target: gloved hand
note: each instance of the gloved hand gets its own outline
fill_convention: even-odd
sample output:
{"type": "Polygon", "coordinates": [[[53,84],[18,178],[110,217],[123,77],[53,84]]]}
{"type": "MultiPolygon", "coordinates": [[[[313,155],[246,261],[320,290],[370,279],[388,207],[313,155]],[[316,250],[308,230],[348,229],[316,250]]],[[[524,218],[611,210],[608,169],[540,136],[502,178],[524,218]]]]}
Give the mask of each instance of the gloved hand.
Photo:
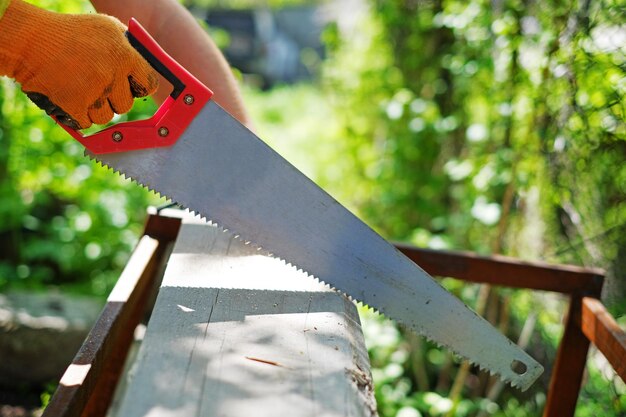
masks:
{"type": "Polygon", "coordinates": [[[0,75],[6,75],[21,83],[22,89],[39,106],[71,127],[82,129],[89,127],[92,123],[103,124],[111,120],[114,112],[120,114],[127,112],[131,109],[134,97],[142,97],[152,94],[158,86],[158,75],[129,43],[125,36],[126,27],[113,17],[96,14],[74,15],[55,13],[41,9],[19,0],[12,0],[0,20],[0,75]]]}

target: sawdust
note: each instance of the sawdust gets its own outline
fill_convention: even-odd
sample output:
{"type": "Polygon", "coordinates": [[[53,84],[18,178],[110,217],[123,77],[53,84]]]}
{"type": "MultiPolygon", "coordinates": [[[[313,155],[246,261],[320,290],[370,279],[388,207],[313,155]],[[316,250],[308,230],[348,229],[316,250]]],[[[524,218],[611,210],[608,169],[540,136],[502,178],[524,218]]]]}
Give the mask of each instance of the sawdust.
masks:
{"type": "Polygon", "coordinates": [[[358,389],[364,403],[364,405],[372,417],[377,417],[378,415],[376,403],[373,390],[373,383],[371,375],[369,372],[365,372],[358,364],[355,368],[345,368],[346,373],[351,379],[358,389]]]}

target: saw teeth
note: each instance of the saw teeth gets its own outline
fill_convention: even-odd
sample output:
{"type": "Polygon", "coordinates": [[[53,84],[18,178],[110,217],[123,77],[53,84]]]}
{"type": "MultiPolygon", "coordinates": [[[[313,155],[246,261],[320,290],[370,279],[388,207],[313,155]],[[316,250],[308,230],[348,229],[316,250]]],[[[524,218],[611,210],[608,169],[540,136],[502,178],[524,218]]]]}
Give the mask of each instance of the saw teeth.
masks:
{"type": "MultiPolygon", "coordinates": [[[[95,156],[85,152],[85,154],[90,160],[94,161],[99,165],[123,177],[123,178],[141,186],[158,196],[177,203],[183,209],[205,221],[209,224],[217,227],[225,233],[230,232],[235,239],[255,248],[259,252],[264,251],[262,247],[242,238],[240,234],[232,231],[228,228],[222,227],[220,222],[209,218],[203,214],[191,209],[183,201],[177,201],[172,198],[161,193],[149,185],[141,182],[109,166],[101,161],[95,156]]],[[[478,363],[474,362],[451,347],[444,345],[433,339],[419,329],[418,333],[427,340],[441,349],[448,350],[458,357],[463,359],[472,365],[477,366],[481,371],[489,373],[489,375],[498,377],[499,379],[513,387],[521,390],[521,386],[510,378],[499,373],[494,372],[478,363]]],[[[312,274],[293,264],[280,256],[266,251],[265,254],[279,260],[285,265],[305,274],[318,282],[348,298],[352,302],[356,302],[366,307],[371,311],[382,316],[386,317],[384,312],[361,301],[355,299],[343,291],[338,289],[312,274]]],[[[412,331],[410,326],[400,320],[395,319],[395,322],[412,331]]]]}

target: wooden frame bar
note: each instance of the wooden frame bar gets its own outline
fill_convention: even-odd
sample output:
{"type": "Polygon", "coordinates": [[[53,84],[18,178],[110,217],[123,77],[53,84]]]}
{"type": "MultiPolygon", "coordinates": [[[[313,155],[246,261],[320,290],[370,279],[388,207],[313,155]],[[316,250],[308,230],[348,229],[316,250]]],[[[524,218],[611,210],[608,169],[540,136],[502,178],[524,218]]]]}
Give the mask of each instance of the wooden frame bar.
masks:
{"type": "Polygon", "coordinates": [[[57,389],[43,413],[43,417],[96,416],[104,416],[110,404],[132,340],[135,328],[140,322],[148,306],[149,295],[157,280],[180,226],[180,220],[157,216],[149,216],[144,234],[131,256],[96,323],[71,364],[63,376],[57,389]]]}
{"type": "Polygon", "coordinates": [[[553,366],[543,417],[559,417],[574,416],[587,358],[590,342],[576,324],[576,319],[580,314],[581,298],[573,296],[571,300],[565,322],[565,329],[559,345],[555,362],[553,366]]]}
{"type": "Polygon", "coordinates": [[[403,244],[395,244],[398,249],[433,276],[451,277],[474,283],[482,283],[515,288],[558,292],[566,294],[578,293],[599,296],[603,283],[604,272],[599,269],[584,268],[566,265],[555,265],[539,262],[527,262],[512,258],[498,255],[487,257],[468,252],[441,251],[417,248],[403,244]]]}
{"type": "Polygon", "coordinates": [[[622,380],[626,381],[626,333],[620,328],[615,320],[598,299],[587,297],[582,298],[582,309],[578,324],[584,334],[603,354],[608,361],[613,367],[622,380]]]}

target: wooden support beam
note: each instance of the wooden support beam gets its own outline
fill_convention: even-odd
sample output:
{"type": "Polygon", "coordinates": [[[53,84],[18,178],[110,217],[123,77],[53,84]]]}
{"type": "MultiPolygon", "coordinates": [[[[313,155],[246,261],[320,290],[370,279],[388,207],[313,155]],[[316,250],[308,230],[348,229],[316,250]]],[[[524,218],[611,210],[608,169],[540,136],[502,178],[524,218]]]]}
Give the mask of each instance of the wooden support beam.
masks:
{"type": "Polygon", "coordinates": [[[602,353],[613,367],[622,380],[626,383],[626,333],[618,325],[613,317],[606,309],[599,299],[588,297],[582,298],[582,312],[579,325],[585,335],[602,353]]]}
{"type": "Polygon", "coordinates": [[[590,342],[581,330],[577,323],[581,313],[581,297],[572,296],[566,319],[564,333],[559,346],[555,363],[553,367],[543,417],[561,417],[574,416],[577,401],[580,389],[590,342]]]}
{"type": "Polygon", "coordinates": [[[423,249],[403,244],[396,244],[397,248],[431,275],[445,277],[451,277],[470,282],[480,283],[524,289],[551,291],[568,294],[578,294],[599,296],[603,282],[604,270],[565,265],[554,265],[538,262],[527,262],[508,257],[496,255],[489,257],[481,256],[468,252],[458,252],[423,249]]]}

